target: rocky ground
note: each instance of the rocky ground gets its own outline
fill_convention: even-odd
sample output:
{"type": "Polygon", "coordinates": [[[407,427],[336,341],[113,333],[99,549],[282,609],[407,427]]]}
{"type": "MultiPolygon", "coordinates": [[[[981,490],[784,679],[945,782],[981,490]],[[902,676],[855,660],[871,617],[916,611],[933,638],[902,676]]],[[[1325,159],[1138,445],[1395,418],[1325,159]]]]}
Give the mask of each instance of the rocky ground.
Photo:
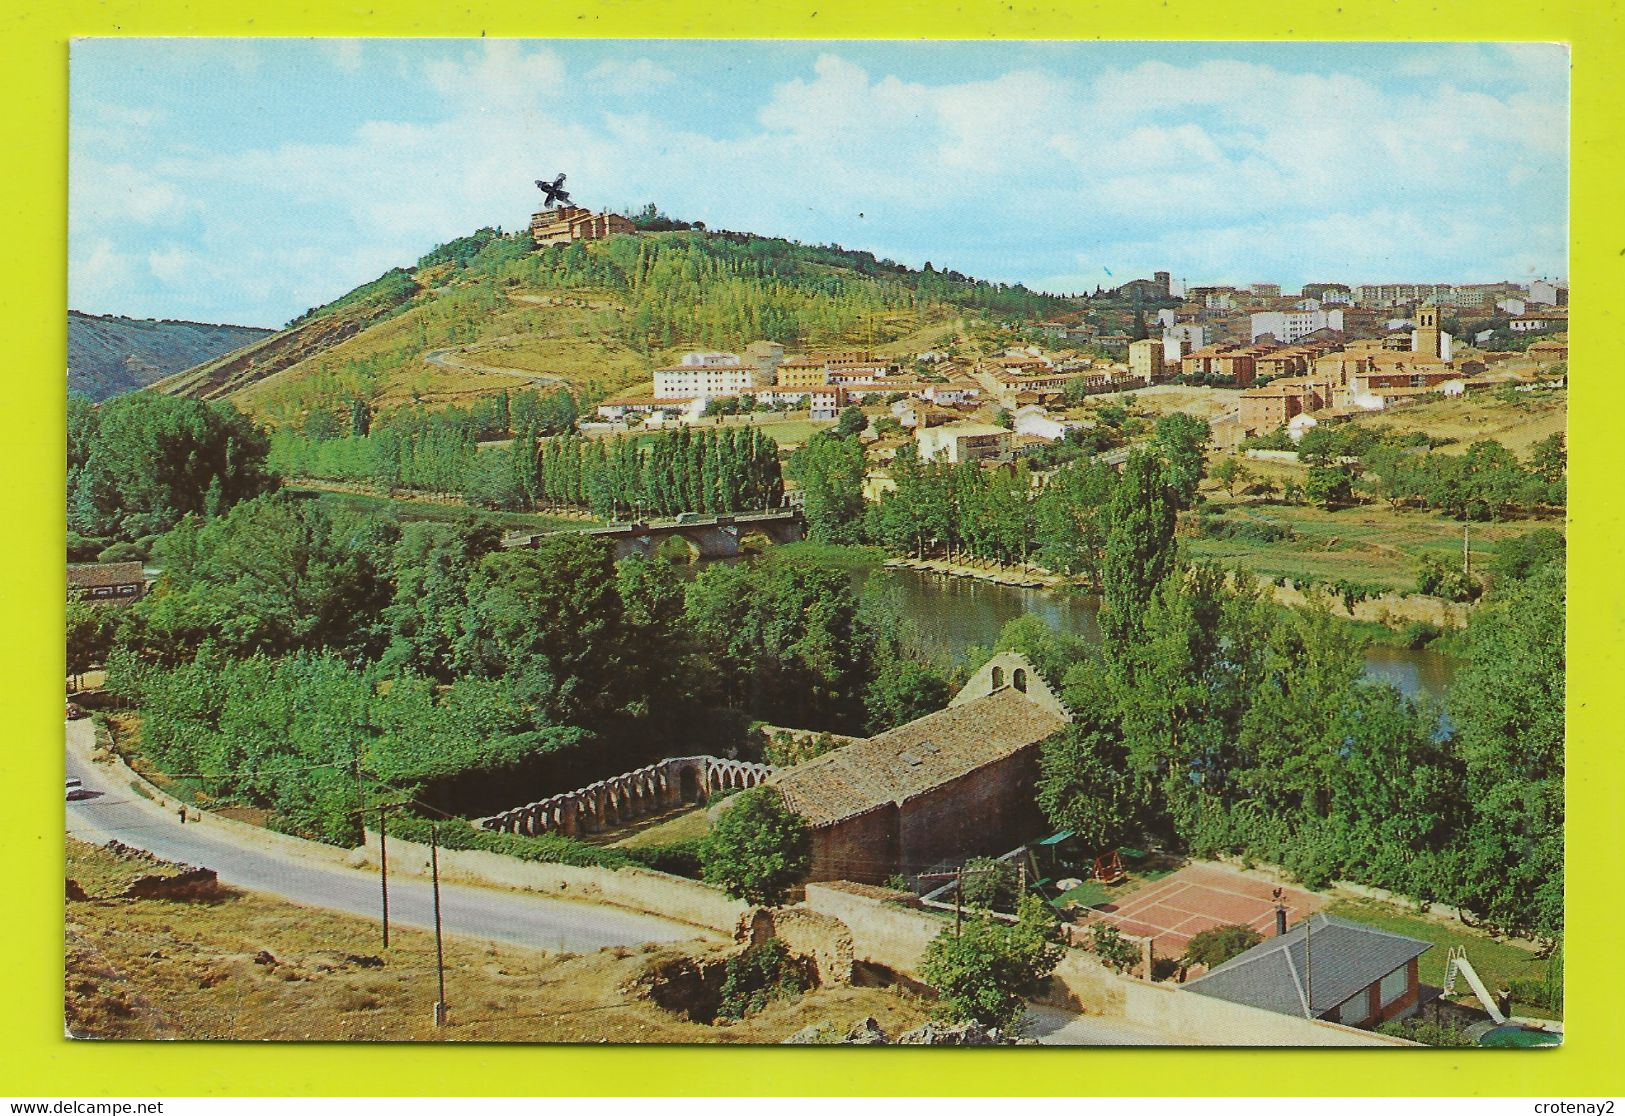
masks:
{"type": "Polygon", "coordinates": [[[120,847],[102,847],[69,840],[67,862],[70,895],[66,912],[66,1031],[81,1038],[591,1042],[776,1043],[812,1024],[828,1021],[842,1029],[871,1018],[890,1035],[908,1031],[926,1021],[931,1005],[899,989],[833,985],[770,1004],[742,1021],[709,1024],[694,1022],[640,994],[650,969],[678,958],[690,945],[619,947],[581,956],[448,937],[445,952],[449,1025],[437,1029],[431,1020],[437,982],[433,934],[396,927],[388,951],[381,950],[377,923],[220,886],[199,873],[120,847]]]}

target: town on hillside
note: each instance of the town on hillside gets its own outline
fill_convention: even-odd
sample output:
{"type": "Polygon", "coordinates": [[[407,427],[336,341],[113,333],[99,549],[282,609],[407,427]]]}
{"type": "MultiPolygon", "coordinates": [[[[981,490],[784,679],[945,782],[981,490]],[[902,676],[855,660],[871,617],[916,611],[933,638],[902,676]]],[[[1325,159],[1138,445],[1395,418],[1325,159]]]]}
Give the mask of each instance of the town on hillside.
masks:
{"type": "Polygon", "coordinates": [[[66,494],[66,1027],[75,1038],[1137,1046],[1536,1047],[1563,1043],[1567,285],[1558,275],[1487,283],[1337,269],[1342,280],[1227,286],[1168,272],[1064,293],[641,210],[599,205],[554,169],[528,226],[459,237],[269,331],[78,316],[88,363],[70,381],[66,494]],[[126,340],[194,361],[142,387],[120,372],[126,340]]]}

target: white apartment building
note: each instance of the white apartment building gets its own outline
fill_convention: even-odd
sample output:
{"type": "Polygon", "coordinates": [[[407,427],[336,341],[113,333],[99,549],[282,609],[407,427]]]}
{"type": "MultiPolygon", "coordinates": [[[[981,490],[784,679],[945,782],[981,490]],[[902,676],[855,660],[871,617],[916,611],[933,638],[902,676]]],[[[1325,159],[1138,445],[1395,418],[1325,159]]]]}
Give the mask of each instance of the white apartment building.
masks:
{"type": "Polygon", "coordinates": [[[1203,347],[1205,340],[1205,332],[1202,326],[1191,323],[1180,323],[1165,329],[1163,336],[1164,358],[1165,365],[1176,365],[1183,356],[1203,347]]]}
{"type": "Polygon", "coordinates": [[[684,355],[679,365],[654,370],[654,396],[658,399],[730,396],[750,393],[771,385],[771,367],[765,368],[759,363],[743,363],[737,354],[718,352],[695,352],[684,355]]]}
{"type": "Polygon", "coordinates": [[[1567,287],[1559,283],[1544,279],[1539,279],[1531,282],[1528,288],[1529,294],[1528,301],[1538,305],[1554,306],[1566,301],[1567,287]]]}
{"type": "Polygon", "coordinates": [[[1450,284],[1432,284],[1398,283],[1394,284],[1363,284],[1355,289],[1355,304],[1364,307],[1382,307],[1435,299],[1449,301],[1454,289],[1450,284]]]}
{"type": "Polygon", "coordinates": [[[1330,329],[1340,331],[1344,330],[1344,315],[1342,309],[1303,310],[1260,312],[1251,315],[1251,337],[1255,339],[1266,334],[1272,334],[1280,342],[1290,344],[1321,329],[1330,329]]]}
{"type": "Polygon", "coordinates": [[[1013,431],[989,424],[962,422],[928,428],[916,427],[916,439],[921,460],[943,460],[954,464],[975,460],[1008,460],[1013,450],[1013,431]]]}

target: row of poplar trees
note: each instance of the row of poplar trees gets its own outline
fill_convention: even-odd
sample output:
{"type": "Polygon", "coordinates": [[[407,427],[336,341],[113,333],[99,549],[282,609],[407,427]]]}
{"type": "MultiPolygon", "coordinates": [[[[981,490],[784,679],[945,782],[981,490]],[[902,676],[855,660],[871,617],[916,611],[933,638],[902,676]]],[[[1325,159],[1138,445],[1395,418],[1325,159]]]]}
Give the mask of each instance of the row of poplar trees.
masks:
{"type": "Polygon", "coordinates": [[[783,485],[776,443],[752,426],[693,430],[683,429],[664,435],[610,439],[567,437],[534,441],[534,454],[518,453],[515,466],[527,473],[521,484],[542,505],[586,507],[606,519],[641,515],[670,516],[685,512],[716,513],[769,509],[782,503],[783,485]]]}

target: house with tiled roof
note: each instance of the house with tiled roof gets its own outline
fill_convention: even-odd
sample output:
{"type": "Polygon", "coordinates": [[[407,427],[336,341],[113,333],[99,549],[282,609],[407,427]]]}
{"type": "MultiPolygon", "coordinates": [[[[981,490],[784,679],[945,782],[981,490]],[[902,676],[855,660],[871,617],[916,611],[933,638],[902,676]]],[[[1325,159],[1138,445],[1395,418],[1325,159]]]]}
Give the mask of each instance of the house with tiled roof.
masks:
{"type": "Polygon", "coordinates": [[[1246,950],[1184,986],[1187,991],[1284,1014],[1367,1028],[1414,1014],[1419,1004],[1418,957],[1432,946],[1427,942],[1324,914],[1314,914],[1284,932],[1246,950]]]}
{"type": "Polygon", "coordinates": [[[146,586],[143,564],[138,561],[104,563],[72,564],[67,566],[67,594],[70,599],[76,598],[95,603],[132,603],[144,594],[146,586]]]}
{"type": "Polygon", "coordinates": [[[899,872],[916,873],[972,855],[1002,851],[1043,826],[1034,804],[1040,743],[1068,725],[1072,715],[1027,659],[1008,651],[995,656],[978,671],[944,709],[781,771],[769,780],[812,830],[812,863],[808,879],[880,882],[899,872]]]}

